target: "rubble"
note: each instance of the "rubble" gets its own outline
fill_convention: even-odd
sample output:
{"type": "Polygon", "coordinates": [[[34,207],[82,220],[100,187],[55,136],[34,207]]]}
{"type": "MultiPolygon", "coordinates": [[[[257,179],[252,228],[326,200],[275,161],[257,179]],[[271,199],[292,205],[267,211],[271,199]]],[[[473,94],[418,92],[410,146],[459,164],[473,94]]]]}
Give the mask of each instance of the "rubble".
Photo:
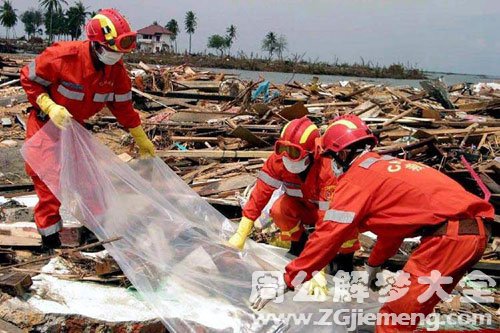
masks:
{"type": "MultiPolygon", "coordinates": [[[[278,85],[264,80],[245,82],[235,76],[195,69],[187,65],[171,67],[150,66],[141,63],[128,66],[134,88],[134,102],[140,113],[146,131],[155,144],[159,156],[196,192],[231,218],[237,218],[241,202],[255,182],[257,174],[270,154],[284,124],[291,119],[307,115],[323,129],[338,115],[355,114],[365,120],[379,138],[378,152],[418,161],[438,169],[456,180],[470,191],[482,197],[489,197],[497,212],[500,204],[500,186],[498,182],[500,170],[499,148],[500,140],[500,83],[460,84],[448,87],[441,81],[424,81],[421,89],[409,87],[392,87],[359,81],[324,83],[313,80],[309,83],[293,82],[278,85]]],[[[16,81],[19,68],[30,60],[0,58],[0,119],[0,155],[24,141],[26,99],[16,81]]],[[[59,256],[70,269],[64,273],[43,273],[40,263],[14,268],[10,271],[34,277],[41,273],[62,280],[90,281],[125,286],[128,282],[112,259],[81,255],[77,252],[59,256]]],[[[0,241],[2,248],[0,258],[7,257],[3,265],[32,260],[24,251],[39,247],[40,242],[29,207],[2,208],[2,222],[0,226],[0,241]]],[[[136,155],[130,136],[122,130],[110,112],[105,111],[87,121],[87,127],[127,163],[136,155]]],[[[6,159],[0,158],[0,194],[15,196],[32,189],[23,169],[21,160],[14,169],[6,164],[15,159],[10,151],[6,159]]],[[[78,248],[90,237],[78,221],[65,225],[68,234],[62,238],[65,246],[78,248]]],[[[498,253],[490,247],[476,268],[499,276],[500,260],[498,253]]],[[[484,311],[485,305],[442,304],[438,311],[484,311]]],[[[399,269],[417,242],[407,242],[401,252],[389,263],[399,269]]],[[[367,258],[367,252],[373,244],[373,239],[363,234],[363,249],[355,255],[359,264],[367,258]]],[[[271,235],[255,233],[253,238],[261,240],[277,237],[273,230],[271,235]]],[[[500,295],[497,289],[494,296],[498,300],[500,295]]],[[[495,314],[496,309],[487,307],[495,314]]]]}

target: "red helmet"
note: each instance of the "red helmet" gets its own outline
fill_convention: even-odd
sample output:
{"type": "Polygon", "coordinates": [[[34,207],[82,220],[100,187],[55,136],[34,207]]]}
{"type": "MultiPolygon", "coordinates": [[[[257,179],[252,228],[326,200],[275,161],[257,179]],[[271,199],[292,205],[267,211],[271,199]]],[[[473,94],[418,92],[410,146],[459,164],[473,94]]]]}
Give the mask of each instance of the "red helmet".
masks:
{"type": "Polygon", "coordinates": [[[365,140],[371,141],[372,146],[377,145],[377,140],[369,128],[358,116],[352,115],[344,115],[335,119],[326,130],[321,139],[320,145],[323,152],[333,151],[333,152],[337,153],[345,149],[352,144],[365,140]]]}
{"type": "Polygon", "coordinates": [[[127,53],[132,51],[136,46],[137,33],[131,30],[130,24],[128,22],[116,9],[102,9],[86,24],[86,33],[89,40],[96,42],[116,52],[127,53]]]}
{"type": "Polygon", "coordinates": [[[315,141],[320,135],[318,128],[314,123],[305,116],[299,119],[295,119],[286,124],[282,131],[280,138],[275,145],[275,153],[279,155],[285,155],[292,160],[299,160],[305,157],[309,153],[313,152],[315,148],[315,141]]]}

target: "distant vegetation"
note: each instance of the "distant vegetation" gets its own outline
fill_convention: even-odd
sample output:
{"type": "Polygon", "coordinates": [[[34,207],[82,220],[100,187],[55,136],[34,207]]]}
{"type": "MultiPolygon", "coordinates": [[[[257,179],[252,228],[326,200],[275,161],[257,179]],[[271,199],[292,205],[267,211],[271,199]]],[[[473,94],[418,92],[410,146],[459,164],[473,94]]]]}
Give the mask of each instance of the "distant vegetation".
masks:
{"type": "Polygon", "coordinates": [[[141,61],[149,64],[178,65],[186,63],[199,67],[210,67],[228,69],[236,69],[258,71],[263,71],[328,75],[334,75],[377,78],[414,79],[422,79],[426,78],[423,71],[404,64],[394,64],[387,66],[375,65],[371,62],[362,61],[357,63],[342,63],[337,61],[333,63],[310,60],[312,59],[304,60],[304,55],[294,55],[288,58],[270,60],[269,57],[263,57],[253,54],[247,55],[241,52],[234,56],[228,56],[220,57],[219,55],[203,54],[197,54],[193,55],[185,54],[166,53],[162,54],[153,54],[133,53],[125,56],[126,61],[137,63],[141,61]]]}
{"type": "MultiPolygon", "coordinates": [[[[284,53],[290,49],[286,35],[270,31],[264,36],[261,42],[261,51],[268,55],[263,57],[257,53],[246,54],[241,51],[234,55],[231,54],[231,49],[237,39],[237,27],[232,23],[223,34],[213,34],[208,38],[206,46],[208,50],[215,50],[215,55],[206,51],[199,53],[192,53],[192,38],[198,28],[198,16],[192,11],[187,11],[183,18],[184,30],[189,36],[188,42],[189,48],[183,53],[177,53],[177,42],[181,29],[177,20],[173,17],[164,26],[173,33],[170,36],[170,52],[155,54],[147,54],[136,52],[126,55],[126,60],[133,62],[141,61],[154,64],[177,65],[187,63],[201,67],[215,67],[229,69],[299,73],[381,78],[416,79],[426,78],[423,71],[412,66],[398,63],[387,66],[382,66],[363,59],[359,62],[351,63],[341,62],[337,59],[331,63],[306,58],[306,53],[302,54],[284,53]]],[[[47,44],[43,44],[43,37],[45,32],[49,43],[55,39],[60,40],[77,39],[81,37],[84,25],[88,18],[94,16],[96,12],[90,12],[81,0],[77,0],[70,6],[66,0],[38,0],[40,9],[31,8],[19,15],[11,0],[0,0],[0,24],[6,28],[7,34],[11,32],[12,39],[16,37],[12,31],[18,20],[24,24],[24,30],[31,42],[20,47],[29,52],[41,52],[47,44]],[[34,43],[37,39],[41,43],[34,43]]]]}

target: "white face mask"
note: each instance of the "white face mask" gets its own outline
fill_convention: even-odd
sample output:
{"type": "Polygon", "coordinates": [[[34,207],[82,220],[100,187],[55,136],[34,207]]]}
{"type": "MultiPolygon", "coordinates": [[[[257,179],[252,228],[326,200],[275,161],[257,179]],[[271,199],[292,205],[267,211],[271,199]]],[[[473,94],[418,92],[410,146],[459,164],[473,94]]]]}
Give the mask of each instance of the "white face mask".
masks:
{"type": "Polygon", "coordinates": [[[344,172],[343,168],[339,165],[338,164],[334,158],[332,158],[331,164],[332,170],[335,175],[337,178],[341,176],[344,172]]]}
{"type": "Polygon", "coordinates": [[[289,157],[283,156],[282,159],[285,167],[289,172],[294,174],[298,174],[306,170],[308,166],[310,161],[308,156],[307,156],[301,160],[297,161],[293,161],[288,158],[289,157]]]}
{"type": "Polygon", "coordinates": [[[107,65],[113,65],[117,63],[123,56],[123,53],[109,51],[102,47],[98,50],[96,50],[96,53],[99,60],[103,63],[107,65]]]}

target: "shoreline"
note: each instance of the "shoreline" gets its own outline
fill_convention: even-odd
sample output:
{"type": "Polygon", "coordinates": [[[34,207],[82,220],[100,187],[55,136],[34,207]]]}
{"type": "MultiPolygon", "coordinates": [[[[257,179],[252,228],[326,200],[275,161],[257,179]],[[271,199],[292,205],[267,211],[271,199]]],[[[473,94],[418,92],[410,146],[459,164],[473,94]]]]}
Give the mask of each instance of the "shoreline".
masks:
{"type": "Polygon", "coordinates": [[[301,74],[342,76],[377,78],[400,79],[427,79],[424,71],[419,69],[407,68],[403,65],[399,64],[395,64],[385,67],[374,67],[369,64],[345,64],[347,63],[333,65],[325,62],[317,62],[313,63],[304,61],[295,62],[290,60],[275,60],[259,59],[243,57],[223,57],[208,55],[189,55],[168,53],[156,54],[134,53],[125,55],[124,60],[127,62],[137,63],[141,61],[145,63],[152,64],[176,66],[178,65],[187,64],[200,68],[216,68],[268,72],[294,73],[301,74]]]}

